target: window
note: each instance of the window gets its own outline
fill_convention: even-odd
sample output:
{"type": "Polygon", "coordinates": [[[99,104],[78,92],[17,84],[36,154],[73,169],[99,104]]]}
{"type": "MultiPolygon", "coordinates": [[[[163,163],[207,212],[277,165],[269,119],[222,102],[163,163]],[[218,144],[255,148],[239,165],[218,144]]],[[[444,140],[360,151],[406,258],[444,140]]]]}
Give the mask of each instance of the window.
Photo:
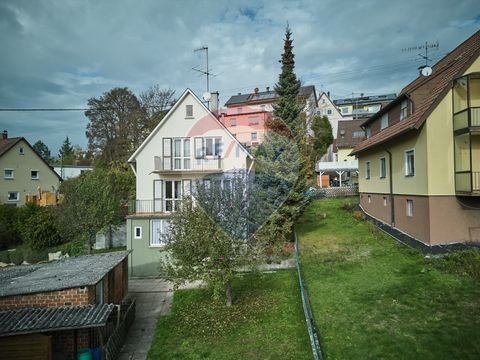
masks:
{"type": "Polygon", "coordinates": [[[368,195],[368,203],[371,203],[371,197],[372,196],[368,195]]]}
{"type": "Polygon", "coordinates": [[[206,138],[205,141],[205,156],[220,157],[221,155],[221,138],[206,138]]]}
{"type": "Polygon", "coordinates": [[[415,166],[414,153],[414,149],[405,151],[405,176],[414,176],[415,174],[415,166]]]}
{"type": "Polygon", "coordinates": [[[332,110],[331,109],[327,109],[327,114],[330,115],[332,114],[332,110]]]}
{"type": "Polygon", "coordinates": [[[174,144],[174,169],[191,169],[191,161],[190,138],[177,138],[173,140],[174,144]]]}
{"type": "Polygon", "coordinates": [[[134,239],[141,239],[142,237],[142,227],[138,226],[137,225],[134,229],[134,239]]]}
{"type": "Polygon", "coordinates": [[[166,170],[171,170],[172,166],[172,139],[170,138],[163,138],[163,146],[162,144],[163,150],[163,169],[166,170]]]}
{"type": "Polygon", "coordinates": [[[14,169],[4,169],[4,179],[14,179],[14,169]]]}
{"type": "Polygon", "coordinates": [[[164,192],[165,190],[164,197],[164,210],[167,212],[178,211],[182,196],[182,182],[179,180],[173,180],[171,181],[165,181],[164,192]]]}
{"type": "Polygon", "coordinates": [[[401,103],[400,116],[400,120],[402,120],[406,118],[407,116],[407,107],[408,103],[407,100],[403,100],[401,103]]]}
{"type": "Polygon", "coordinates": [[[39,173],[41,173],[37,170],[31,170],[31,179],[34,180],[38,180],[40,177],[39,173]]]}
{"type": "Polygon", "coordinates": [[[200,137],[194,139],[195,154],[195,158],[198,159],[202,159],[204,156],[204,139],[200,137]]]}
{"type": "Polygon", "coordinates": [[[361,138],[365,136],[365,132],[363,131],[354,131],[352,137],[355,138],[361,138]]]}
{"type": "Polygon", "coordinates": [[[242,113],[243,109],[244,108],[240,107],[238,108],[237,109],[237,113],[240,114],[242,113]]]}
{"type": "Polygon", "coordinates": [[[348,113],[348,107],[342,107],[341,111],[343,114],[348,113]]]}
{"type": "Polygon", "coordinates": [[[163,246],[167,244],[167,242],[169,231],[169,221],[165,219],[160,219],[162,220],[152,220],[151,225],[151,231],[152,231],[150,239],[150,246],[163,246]]]}
{"type": "Polygon", "coordinates": [[[382,115],[381,120],[381,130],[382,130],[388,127],[388,113],[386,113],[382,115]]]}
{"type": "Polygon", "coordinates": [[[24,148],[22,147],[19,148],[19,153],[20,155],[24,155],[24,148]]]}
{"type": "Polygon", "coordinates": [[[370,161],[366,161],[365,164],[365,179],[370,179],[370,161]]]}
{"type": "Polygon", "coordinates": [[[380,159],[380,178],[385,178],[386,176],[386,159],[387,158],[383,157],[381,158],[380,159]]]}
{"type": "Polygon", "coordinates": [[[95,289],[95,303],[98,304],[103,304],[104,302],[104,288],[103,279],[96,284],[95,289]]]}
{"type": "Polygon", "coordinates": [[[186,117],[189,118],[193,117],[193,105],[186,105],[186,117]]]}
{"type": "Polygon", "coordinates": [[[385,208],[387,205],[387,197],[383,197],[383,204],[385,208]]]}
{"type": "Polygon", "coordinates": [[[256,141],[257,139],[257,134],[258,133],[255,132],[251,133],[251,139],[252,141],[256,141]]]}
{"type": "Polygon", "coordinates": [[[258,125],[259,123],[258,117],[249,117],[248,120],[249,125],[258,125]]]}
{"type": "Polygon", "coordinates": [[[367,128],[366,126],[365,133],[366,137],[369,138],[370,138],[371,134],[371,129],[369,125],[367,128]]]}
{"type": "Polygon", "coordinates": [[[230,121],[230,126],[231,126],[233,127],[237,125],[236,118],[232,118],[230,121]]]}
{"type": "Polygon", "coordinates": [[[413,200],[407,199],[406,202],[406,213],[408,217],[412,217],[413,215],[413,200]]]}
{"type": "Polygon", "coordinates": [[[7,196],[7,200],[10,202],[14,202],[19,201],[19,192],[15,191],[9,191],[7,196]]]}

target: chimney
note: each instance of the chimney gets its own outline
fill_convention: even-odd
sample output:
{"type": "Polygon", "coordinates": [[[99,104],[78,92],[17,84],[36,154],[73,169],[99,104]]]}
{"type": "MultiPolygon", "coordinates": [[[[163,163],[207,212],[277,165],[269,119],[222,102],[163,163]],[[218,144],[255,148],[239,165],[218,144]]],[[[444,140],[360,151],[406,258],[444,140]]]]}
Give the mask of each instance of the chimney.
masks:
{"type": "Polygon", "coordinates": [[[259,92],[259,88],[258,87],[254,89],[255,94],[258,94],[259,92]]]}
{"type": "Polygon", "coordinates": [[[327,97],[330,98],[330,92],[328,90],[327,95],[327,97]]]}
{"type": "Polygon", "coordinates": [[[270,87],[268,85],[266,88],[267,93],[268,92],[270,91],[270,87]]]}
{"type": "Polygon", "coordinates": [[[9,131],[5,130],[2,132],[1,139],[5,140],[8,139],[8,132],[9,131]]]}
{"type": "Polygon", "coordinates": [[[219,93],[217,92],[212,92],[209,104],[210,104],[210,110],[212,113],[216,113],[219,109],[219,93]]]}

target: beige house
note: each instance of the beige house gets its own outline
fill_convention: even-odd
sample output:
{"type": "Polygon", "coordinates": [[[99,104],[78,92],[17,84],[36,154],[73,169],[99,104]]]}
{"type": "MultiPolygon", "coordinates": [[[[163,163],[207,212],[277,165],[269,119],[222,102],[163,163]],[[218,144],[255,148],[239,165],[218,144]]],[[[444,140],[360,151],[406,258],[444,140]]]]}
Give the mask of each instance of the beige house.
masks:
{"type": "Polygon", "coordinates": [[[147,276],[158,275],[159,259],[165,254],[161,252],[165,244],[165,238],[169,230],[169,218],[181,205],[183,197],[192,193],[197,181],[208,181],[211,176],[222,177],[222,186],[226,186],[229,175],[240,171],[249,172],[253,165],[253,158],[234,136],[225,128],[213,113],[209,111],[191,90],[187,89],[168,113],[130,158],[129,162],[136,176],[136,199],[132,205],[127,220],[127,249],[132,250],[129,267],[131,274],[137,276],[147,276]]]}
{"type": "Polygon", "coordinates": [[[363,124],[368,137],[351,152],[359,157],[359,178],[360,204],[364,211],[373,217],[430,246],[450,243],[480,242],[480,30],[448,54],[435,65],[430,76],[421,76],[405,87],[397,98],[363,124]]]}
{"type": "Polygon", "coordinates": [[[21,137],[12,138],[8,138],[8,134],[5,130],[0,136],[0,169],[1,173],[0,184],[0,204],[9,204],[19,206],[23,205],[28,201],[34,202],[44,205],[54,205],[56,202],[56,196],[61,180],[57,173],[36,153],[27,140],[21,137]]]}

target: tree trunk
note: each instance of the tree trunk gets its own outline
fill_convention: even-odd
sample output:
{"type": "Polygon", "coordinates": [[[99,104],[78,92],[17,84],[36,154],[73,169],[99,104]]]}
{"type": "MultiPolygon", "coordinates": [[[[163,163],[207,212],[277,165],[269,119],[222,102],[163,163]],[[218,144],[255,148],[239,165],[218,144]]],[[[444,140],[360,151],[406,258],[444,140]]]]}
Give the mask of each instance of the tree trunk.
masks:
{"type": "Polygon", "coordinates": [[[231,282],[229,281],[225,284],[225,288],[226,304],[228,306],[232,306],[232,299],[231,282]]]}

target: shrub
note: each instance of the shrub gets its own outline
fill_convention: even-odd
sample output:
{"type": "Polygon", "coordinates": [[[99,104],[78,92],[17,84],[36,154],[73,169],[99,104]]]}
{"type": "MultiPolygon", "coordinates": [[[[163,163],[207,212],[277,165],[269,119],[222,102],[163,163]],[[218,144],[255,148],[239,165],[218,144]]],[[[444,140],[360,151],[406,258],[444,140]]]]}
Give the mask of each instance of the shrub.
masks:
{"type": "Polygon", "coordinates": [[[466,250],[464,251],[459,251],[453,252],[441,257],[434,257],[431,261],[434,266],[440,270],[460,275],[468,275],[480,281],[480,250],[466,250]]]}
{"type": "Polygon", "coordinates": [[[0,262],[7,264],[11,263],[10,262],[9,253],[9,251],[5,250],[4,251],[0,251],[0,262]]]}
{"type": "Polygon", "coordinates": [[[44,250],[29,250],[24,252],[24,260],[30,264],[38,263],[39,262],[44,261],[48,261],[48,252],[44,250]]]}
{"type": "Polygon", "coordinates": [[[52,208],[44,208],[34,216],[29,217],[26,224],[26,233],[28,242],[31,248],[38,250],[56,246],[62,243],[62,239],[59,233],[57,225],[56,209],[52,208]]]}
{"type": "Polygon", "coordinates": [[[19,249],[15,249],[17,250],[9,251],[9,255],[10,261],[11,262],[16,265],[20,265],[23,263],[24,259],[24,252],[21,250],[19,249]]]}

